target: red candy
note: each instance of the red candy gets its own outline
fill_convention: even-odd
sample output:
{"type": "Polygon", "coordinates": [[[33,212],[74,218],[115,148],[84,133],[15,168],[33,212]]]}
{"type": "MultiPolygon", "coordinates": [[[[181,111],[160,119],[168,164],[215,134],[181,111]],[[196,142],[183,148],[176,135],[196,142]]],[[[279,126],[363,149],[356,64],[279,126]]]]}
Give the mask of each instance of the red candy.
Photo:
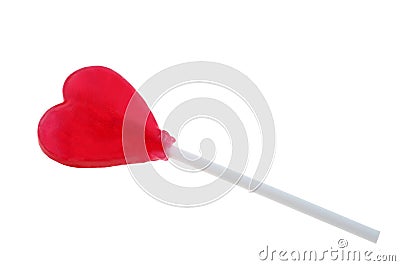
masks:
{"type": "Polygon", "coordinates": [[[104,167],[132,163],[140,163],[152,160],[167,160],[162,143],[162,137],[170,144],[175,140],[166,132],[160,130],[153,115],[144,101],[131,85],[121,76],[114,71],[105,67],[94,66],[80,69],[70,75],[66,80],[63,88],[64,102],[51,108],[44,114],[39,123],[38,130],[39,143],[44,153],[54,160],[65,165],[76,167],[104,167]],[[124,117],[129,102],[134,105],[134,113],[127,114],[125,118],[126,125],[123,130],[124,117]],[[128,147],[124,152],[124,147],[128,147]]]}

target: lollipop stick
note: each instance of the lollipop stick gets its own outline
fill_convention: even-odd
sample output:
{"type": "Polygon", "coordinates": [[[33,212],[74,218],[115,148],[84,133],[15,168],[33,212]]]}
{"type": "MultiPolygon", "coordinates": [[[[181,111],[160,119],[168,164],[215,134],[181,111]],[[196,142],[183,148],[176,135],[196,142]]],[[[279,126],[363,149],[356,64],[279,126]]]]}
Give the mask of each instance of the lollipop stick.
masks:
{"type": "Polygon", "coordinates": [[[338,214],[314,204],[290,194],[268,185],[252,179],[250,177],[243,175],[237,183],[237,177],[241,175],[239,173],[212,162],[206,159],[182,150],[174,146],[170,146],[166,151],[168,156],[189,166],[199,169],[199,167],[207,166],[203,171],[244,188],[249,190],[250,184],[255,187],[260,186],[253,192],[275,201],[303,213],[344,230],[348,232],[370,241],[376,243],[380,232],[374,229],[338,214]],[[254,182],[259,182],[254,184],[254,182]]]}

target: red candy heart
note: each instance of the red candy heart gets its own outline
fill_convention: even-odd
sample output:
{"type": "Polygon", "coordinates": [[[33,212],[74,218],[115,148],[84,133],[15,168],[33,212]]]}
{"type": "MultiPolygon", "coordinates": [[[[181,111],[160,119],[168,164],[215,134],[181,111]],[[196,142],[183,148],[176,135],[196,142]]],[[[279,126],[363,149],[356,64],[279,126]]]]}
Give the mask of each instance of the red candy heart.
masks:
{"type": "Polygon", "coordinates": [[[173,143],[174,139],[165,131],[161,132],[153,115],[144,101],[131,85],[121,76],[114,71],[105,67],[94,66],[80,69],[70,75],[66,80],[63,88],[64,102],[53,107],[44,114],[39,123],[38,130],[39,144],[43,151],[52,159],[65,165],[76,167],[104,167],[129,163],[140,163],[157,159],[167,160],[162,143],[162,138],[166,139],[166,143],[173,143]],[[134,104],[134,113],[129,114],[124,118],[128,104],[134,104]],[[128,147],[129,152],[124,154],[124,147],[128,147]]]}

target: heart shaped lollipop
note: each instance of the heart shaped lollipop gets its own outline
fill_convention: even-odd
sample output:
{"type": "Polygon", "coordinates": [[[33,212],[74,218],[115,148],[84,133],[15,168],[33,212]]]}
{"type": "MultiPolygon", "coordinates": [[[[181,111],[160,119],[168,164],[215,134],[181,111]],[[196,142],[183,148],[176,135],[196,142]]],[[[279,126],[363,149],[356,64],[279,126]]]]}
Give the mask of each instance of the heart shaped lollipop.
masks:
{"type": "Polygon", "coordinates": [[[44,114],[39,123],[38,130],[39,143],[44,153],[54,160],[63,164],[76,167],[104,167],[132,163],[141,163],[150,160],[167,160],[162,144],[162,134],[168,144],[175,142],[167,133],[160,130],[153,115],[144,101],[138,94],[132,97],[137,91],[122,77],[117,73],[109,68],[98,66],[93,66],[80,69],[71,74],[66,80],[63,88],[64,102],[51,108],[44,114]],[[131,99],[134,106],[135,113],[131,115],[129,131],[125,140],[135,151],[129,153],[129,158],[125,158],[122,142],[122,129],[125,112],[131,99]],[[141,147],[143,140],[144,135],[146,148],[141,147]],[[138,134],[144,129],[144,134],[138,134]]]}
{"type": "MultiPolygon", "coordinates": [[[[145,102],[130,84],[117,73],[108,68],[96,66],[83,68],[71,74],[66,80],[63,88],[64,102],[51,108],[44,114],[39,123],[38,130],[39,143],[44,153],[54,160],[63,164],[76,167],[104,167],[123,164],[140,163],[157,160],[168,160],[167,155],[188,165],[198,169],[199,164],[208,166],[202,170],[233,184],[246,188],[252,183],[252,179],[248,177],[202,158],[196,162],[185,158],[196,158],[193,154],[183,151],[172,145],[176,140],[166,132],[160,130],[154,117],[145,102]],[[238,183],[236,177],[241,177],[238,183]],[[221,176],[221,169],[225,170],[221,176]]],[[[255,193],[273,200],[325,222],[371,241],[376,242],[379,236],[379,231],[311,203],[263,183],[259,183],[255,193]]]]}

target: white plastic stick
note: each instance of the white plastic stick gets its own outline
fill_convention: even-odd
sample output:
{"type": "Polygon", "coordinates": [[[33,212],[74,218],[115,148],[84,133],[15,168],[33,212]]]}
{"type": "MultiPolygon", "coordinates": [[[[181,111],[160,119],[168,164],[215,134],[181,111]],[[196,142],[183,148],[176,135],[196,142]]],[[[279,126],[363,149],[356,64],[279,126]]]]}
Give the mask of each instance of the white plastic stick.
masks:
{"type": "MultiPolygon", "coordinates": [[[[376,243],[379,237],[380,232],[374,229],[338,214],[309,202],[290,194],[263,183],[259,183],[254,186],[260,185],[254,192],[255,193],[275,201],[282,204],[327,223],[342,229],[348,232],[370,241],[376,243]]],[[[203,158],[200,158],[194,154],[181,150],[173,145],[166,150],[168,156],[187,165],[197,169],[206,165],[208,166],[202,170],[212,175],[217,176],[224,180],[237,185],[246,189],[250,187],[251,182],[258,182],[248,177],[243,175],[237,183],[237,178],[240,174],[230,169],[226,169],[222,166],[203,158]],[[189,160],[186,158],[198,158],[195,160],[189,160]]]]}

